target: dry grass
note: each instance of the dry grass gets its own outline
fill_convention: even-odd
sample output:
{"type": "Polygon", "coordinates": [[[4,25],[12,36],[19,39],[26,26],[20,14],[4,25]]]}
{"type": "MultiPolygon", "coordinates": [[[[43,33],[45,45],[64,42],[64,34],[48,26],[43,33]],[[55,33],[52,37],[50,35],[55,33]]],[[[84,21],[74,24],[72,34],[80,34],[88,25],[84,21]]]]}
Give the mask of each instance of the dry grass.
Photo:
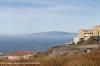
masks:
{"type": "MultiPolygon", "coordinates": [[[[39,65],[28,65],[31,66],[100,66],[100,50],[94,50],[93,52],[86,54],[78,54],[68,55],[60,57],[50,58],[51,57],[42,56],[32,57],[32,61],[34,62],[35,61],[42,63],[39,65]]],[[[23,66],[29,66],[27,65],[20,65],[23,66]]],[[[13,64],[12,66],[14,66],[13,64]]],[[[15,66],[17,66],[16,64],[15,66]]],[[[5,65],[4,64],[4,66],[5,66],[5,65]]]]}
{"type": "Polygon", "coordinates": [[[79,54],[81,55],[76,54],[72,55],[68,55],[60,57],[53,58],[49,58],[44,61],[40,62],[43,64],[45,65],[43,66],[100,66],[100,50],[96,50],[88,54],[79,54]]]}

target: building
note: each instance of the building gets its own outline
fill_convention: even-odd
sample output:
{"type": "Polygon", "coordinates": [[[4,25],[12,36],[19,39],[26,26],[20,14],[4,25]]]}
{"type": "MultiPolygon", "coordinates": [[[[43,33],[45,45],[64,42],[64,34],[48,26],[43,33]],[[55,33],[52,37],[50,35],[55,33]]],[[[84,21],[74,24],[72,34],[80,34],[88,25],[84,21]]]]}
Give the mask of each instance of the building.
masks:
{"type": "Polygon", "coordinates": [[[92,28],[93,34],[93,36],[100,36],[100,25],[98,25],[92,28]]]}
{"type": "Polygon", "coordinates": [[[89,29],[90,30],[85,29],[84,30],[80,30],[79,34],[78,35],[79,38],[84,38],[84,40],[86,40],[92,36],[93,36],[93,31],[89,29]]]}
{"type": "Polygon", "coordinates": [[[15,52],[8,55],[8,60],[23,60],[21,59],[27,60],[31,57],[33,53],[31,52],[15,52]]]}
{"type": "Polygon", "coordinates": [[[80,39],[88,40],[91,36],[100,36],[100,25],[97,25],[95,26],[90,29],[81,29],[78,34],[76,38],[74,38],[74,43],[76,43],[77,44],[79,40],[80,42],[80,39]]]}

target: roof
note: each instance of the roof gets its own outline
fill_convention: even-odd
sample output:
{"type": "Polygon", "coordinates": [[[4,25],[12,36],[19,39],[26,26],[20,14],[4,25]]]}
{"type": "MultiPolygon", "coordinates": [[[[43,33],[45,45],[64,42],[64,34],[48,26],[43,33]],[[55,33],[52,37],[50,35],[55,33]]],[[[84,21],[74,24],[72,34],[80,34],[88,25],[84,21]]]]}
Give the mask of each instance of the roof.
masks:
{"type": "Polygon", "coordinates": [[[33,54],[33,52],[21,51],[17,51],[19,52],[10,53],[11,56],[17,56],[28,55],[33,54]]]}

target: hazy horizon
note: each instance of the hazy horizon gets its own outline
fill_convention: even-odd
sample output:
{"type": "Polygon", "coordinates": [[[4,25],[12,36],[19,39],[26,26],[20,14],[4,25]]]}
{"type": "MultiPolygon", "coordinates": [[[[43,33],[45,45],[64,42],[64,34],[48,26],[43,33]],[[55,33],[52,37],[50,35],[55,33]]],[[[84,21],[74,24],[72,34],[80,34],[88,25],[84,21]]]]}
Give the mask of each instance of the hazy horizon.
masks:
{"type": "Polygon", "coordinates": [[[100,1],[98,0],[4,0],[0,1],[0,35],[12,35],[27,34],[43,32],[54,31],[60,31],[69,32],[73,32],[77,33],[78,32],[80,28],[87,28],[100,24],[100,18],[99,20],[100,15],[99,10],[100,12],[100,1]]]}

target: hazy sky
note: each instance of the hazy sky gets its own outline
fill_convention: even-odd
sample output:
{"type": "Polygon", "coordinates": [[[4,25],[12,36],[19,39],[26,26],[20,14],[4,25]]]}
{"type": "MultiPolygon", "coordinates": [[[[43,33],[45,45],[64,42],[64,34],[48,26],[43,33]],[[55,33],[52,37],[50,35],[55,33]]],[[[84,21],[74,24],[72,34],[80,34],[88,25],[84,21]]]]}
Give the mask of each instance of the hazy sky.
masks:
{"type": "Polygon", "coordinates": [[[26,34],[39,32],[54,31],[59,31],[72,32],[76,32],[81,28],[87,28],[93,26],[97,24],[100,24],[100,0],[0,0],[0,34],[26,34]]]}

